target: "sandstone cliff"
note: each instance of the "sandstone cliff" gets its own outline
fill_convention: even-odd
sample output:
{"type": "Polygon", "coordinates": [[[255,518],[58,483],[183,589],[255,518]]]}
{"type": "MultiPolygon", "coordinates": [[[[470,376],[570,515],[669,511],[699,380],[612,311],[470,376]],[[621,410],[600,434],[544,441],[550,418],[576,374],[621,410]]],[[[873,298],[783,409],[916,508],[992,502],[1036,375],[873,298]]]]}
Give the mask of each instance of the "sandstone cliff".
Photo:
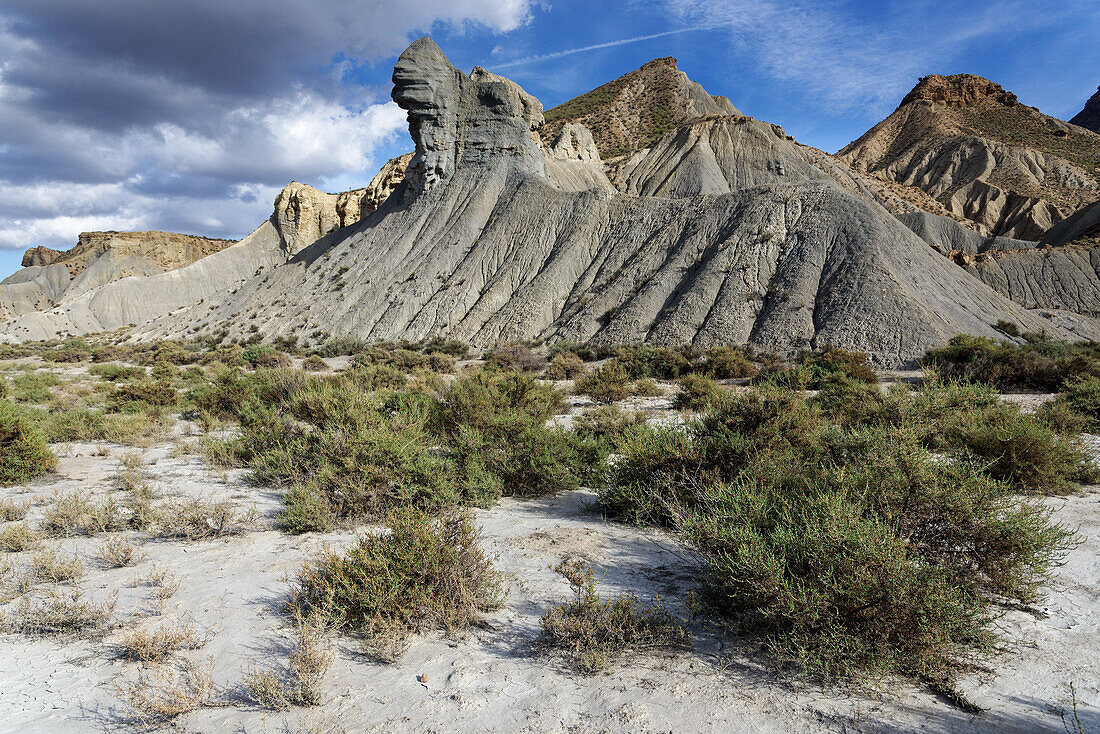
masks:
{"type": "Polygon", "coordinates": [[[919,187],[940,203],[952,217],[968,220],[981,234],[1036,240],[1056,222],[1100,197],[1100,135],[1045,115],[1017,101],[1016,96],[982,77],[962,74],[944,77],[936,75],[924,77],[891,115],[837,155],[858,170],[883,179],[919,187]]]}

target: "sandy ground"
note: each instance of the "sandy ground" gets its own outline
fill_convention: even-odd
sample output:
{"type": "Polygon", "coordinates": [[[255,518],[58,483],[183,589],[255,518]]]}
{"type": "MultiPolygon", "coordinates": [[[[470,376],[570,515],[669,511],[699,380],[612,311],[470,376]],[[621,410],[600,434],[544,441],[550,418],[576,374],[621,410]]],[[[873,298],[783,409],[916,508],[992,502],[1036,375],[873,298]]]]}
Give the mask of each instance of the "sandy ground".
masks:
{"type": "MultiPolygon", "coordinates": [[[[141,452],[154,487],[164,496],[196,496],[229,501],[256,514],[247,532],[227,539],[198,541],[158,540],[137,532],[115,533],[139,544],[144,557],[132,567],[110,570],[97,566],[93,553],[107,536],[43,541],[42,545],[82,556],[87,572],[78,584],[93,600],[118,596],[110,628],[91,638],[57,639],[0,634],[0,732],[116,731],[134,725],[115,687],[136,675],[139,665],[119,658],[117,643],[124,631],[182,619],[209,638],[200,650],[181,654],[197,663],[212,662],[220,704],[183,715],[170,728],[190,732],[821,732],[1062,732],[1071,683],[1077,688],[1078,712],[1086,732],[1100,732],[1100,488],[1048,501],[1060,521],[1079,530],[1080,541],[1057,572],[1057,586],[1036,610],[1007,609],[999,621],[1010,647],[984,671],[964,680],[963,691],[988,711],[975,717],[908,683],[885,682],[876,690],[825,689],[776,675],[760,650],[705,623],[692,627],[693,649],[624,661],[605,674],[584,679],[534,650],[541,614],[568,594],[567,583],[551,569],[565,556],[588,560],[602,577],[601,591],[671,599],[692,586],[695,570],[692,554],[665,535],[607,522],[593,505],[594,495],[584,490],[537,501],[507,500],[477,515],[486,547],[506,577],[507,604],[457,641],[436,635],[416,639],[398,663],[385,664],[368,657],[354,638],[333,636],[336,660],[324,682],[325,704],[275,713],[255,706],[244,697],[240,682],[250,664],[285,661],[290,636],[280,609],[297,566],[323,549],[353,543],[355,532],[290,536],[271,528],[280,501],[276,492],[246,485],[243,472],[214,470],[197,457],[164,444],[141,452]],[[165,601],[157,601],[145,580],[157,568],[180,579],[179,591],[165,601]]],[[[57,474],[26,486],[2,489],[0,495],[34,503],[27,520],[34,526],[56,493],[80,490],[102,497],[114,493],[120,456],[135,450],[128,447],[79,444],[55,447],[61,455],[57,474]]],[[[665,412],[669,398],[648,398],[634,407],[665,412]]],[[[25,565],[34,552],[3,555],[25,565]]]]}

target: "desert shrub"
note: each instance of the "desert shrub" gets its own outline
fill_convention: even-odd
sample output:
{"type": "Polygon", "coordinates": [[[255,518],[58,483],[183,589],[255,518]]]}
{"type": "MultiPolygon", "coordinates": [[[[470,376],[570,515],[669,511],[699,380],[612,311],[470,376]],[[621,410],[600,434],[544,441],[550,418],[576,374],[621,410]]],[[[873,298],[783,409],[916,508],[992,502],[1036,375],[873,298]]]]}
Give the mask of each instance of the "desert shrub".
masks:
{"type": "Polygon", "coordinates": [[[716,379],[749,378],[756,376],[758,371],[754,364],[750,361],[743,350],[732,347],[716,347],[707,351],[706,364],[706,369],[710,376],[716,379]]]}
{"type": "Polygon", "coordinates": [[[597,445],[560,428],[547,428],[546,421],[562,405],[562,394],[551,386],[541,383],[527,372],[483,370],[455,381],[441,392],[435,430],[453,450],[452,457],[466,481],[494,488],[493,492],[510,496],[534,496],[576,488],[580,482],[595,482],[602,468],[603,455],[597,445]]]}
{"type": "Polygon", "coordinates": [[[260,344],[253,344],[244,349],[241,356],[245,363],[255,368],[269,368],[288,367],[291,363],[290,357],[268,345],[260,344]]]}
{"type": "Polygon", "coordinates": [[[37,543],[38,537],[25,523],[13,523],[0,527],[0,551],[7,552],[21,552],[31,549],[37,543]]]}
{"type": "Polygon", "coordinates": [[[573,667],[583,674],[590,675],[605,669],[625,654],[666,647],[684,647],[689,641],[684,623],[669,611],[659,599],[650,605],[643,604],[635,594],[621,595],[610,600],[603,599],[596,593],[596,580],[593,571],[576,559],[564,561],[555,569],[569,581],[573,596],[572,600],[553,607],[540,619],[542,648],[564,655],[573,667]]]}
{"type": "Polygon", "coordinates": [[[56,468],[56,457],[49,449],[40,429],[30,417],[10,402],[0,400],[0,487],[27,482],[56,468]]]}
{"type": "Polygon", "coordinates": [[[547,354],[548,358],[552,360],[557,355],[568,352],[577,356],[585,362],[595,361],[609,356],[613,356],[614,350],[603,353],[601,349],[585,343],[579,342],[559,341],[552,344],[548,349],[547,354]]]}
{"type": "Polygon", "coordinates": [[[317,353],[322,357],[333,357],[345,355],[352,355],[362,353],[368,349],[369,345],[362,341],[352,337],[338,337],[327,341],[317,348],[317,353]]]}
{"type": "Polygon", "coordinates": [[[961,456],[950,462],[938,461],[921,445],[923,426],[838,428],[816,405],[788,391],[774,390],[734,396],[682,430],[642,429],[626,442],[599,499],[606,510],[629,521],[667,525],[700,551],[706,569],[702,591],[709,608],[747,635],[762,635],[774,655],[824,679],[896,672],[922,680],[942,690],[951,690],[954,673],[964,664],[991,651],[996,641],[990,604],[995,599],[1035,600],[1067,547],[1071,534],[1052,520],[1049,509],[1011,494],[1009,485],[983,472],[982,464],[961,456]]]}
{"type": "Polygon", "coordinates": [[[647,378],[642,378],[634,382],[630,388],[630,392],[634,395],[640,397],[656,397],[664,395],[664,391],[654,380],[647,378]]]}
{"type": "Polygon", "coordinates": [[[958,335],[942,348],[929,351],[921,364],[934,368],[941,376],[989,384],[1007,392],[1056,392],[1069,379],[1092,376],[1100,377],[1100,345],[1093,343],[1072,344],[1035,338],[1023,347],[983,337],[958,335]]]}
{"type": "Polygon", "coordinates": [[[314,614],[331,621],[335,628],[364,633],[376,653],[389,658],[397,656],[411,633],[440,628],[453,636],[477,621],[482,613],[500,605],[500,580],[489,559],[478,547],[478,533],[470,513],[451,513],[436,517],[408,507],[392,514],[386,521],[388,532],[361,536],[357,544],[343,552],[329,552],[301,568],[290,600],[292,612],[305,619],[314,614]]]}
{"type": "Polygon", "coordinates": [[[574,393],[580,395],[587,395],[600,403],[613,403],[624,399],[629,396],[628,384],[630,380],[630,375],[625,367],[616,361],[611,361],[594,370],[590,371],[576,380],[574,384],[574,393]]]}
{"type": "Polygon", "coordinates": [[[1047,411],[1041,411],[1041,415],[1050,415],[1050,411],[1062,408],[1081,418],[1077,431],[1100,432],[1100,377],[1094,376],[1084,376],[1067,382],[1062,389],[1061,393],[1054,402],[1045,407],[1047,411]]]}
{"type": "Polygon", "coordinates": [[[885,392],[876,384],[871,384],[840,374],[826,376],[822,382],[818,393],[810,400],[829,420],[845,427],[866,426],[901,426],[907,421],[919,420],[919,408],[903,387],[896,386],[885,392]]]}
{"type": "Polygon", "coordinates": [[[185,395],[185,400],[201,411],[223,420],[237,418],[242,405],[252,397],[253,393],[250,382],[237,368],[225,366],[215,370],[210,381],[192,388],[185,395]]]}
{"type": "Polygon", "coordinates": [[[1056,432],[1037,417],[1024,414],[1015,406],[999,404],[989,408],[950,414],[936,423],[937,431],[930,438],[930,443],[950,452],[979,459],[986,474],[1004,480],[1021,490],[1054,493],[1069,491],[1079,482],[1100,479],[1100,471],[1075,441],[1056,432]]]}
{"type": "Polygon", "coordinates": [[[304,384],[277,408],[259,408],[243,413],[240,451],[258,480],[290,487],[288,510],[281,519],[285,529],[296,531],[322,528],[298,524],[308,518],[297,513],[303,502],[315,509],[328,505],[318,518],[376,517],[399,505],[444,507],[464,501],[482,505],[491,498],[482,496],[483,486],[460,484],[457,468],[434,449],[436,444],[425,425],[428,419],[413,402],[390,411],[375,393],[366,392],[347,382],[334,380],[313,380],[304,384]]]}
{"type": "Polygon", "coordinates": [[[426,368],[437,373],[449,374],[454,373],[456,365],[455,357],[443,352],[434,351],[426,354],[428,359],[426,368]]]}
{"type": "Polygon", "coordinates": [[[1020,335],[1019,327],[1016,323],[1002,319],[997,321],[994,327],[1006,335],[1013,337],[1016,337],[1020,335]]]}
{"type": "Polygon", "coordinates": [[[303,360],[302,368],[308,371],[328,371],[328,366],[324,359],[316,355],[310,355],[303,360]]]}
{"type": "Polygon", "coordinates": [[[564,404],[564,395],[552,386],[541,383],[531,374],[518,371],[504,371],[482,370],[455,380],[441,393],[439,421],[443,431],[452,432],[462,425],[478,429],[485,428],[501,410],[519,413],[527,420],[543,422],[562,409],[564,404]]]}
{"type": "Polygon", "coordinates": [[[689,374],[679,380],[679,389],[674,400],[674,405],[677,409],[698,411],[715,405],[728,394],[711,379],[701,375],[689,374]]]}
{"type": "Polygon", "coordinates": [[[545,370],[544,377],[551,380],[561,380],[572,379],[581,375],[585,372],[586,366],[583,360],[573,352],[559,352],[551,358],[550,366],[545,370]]]}
{"type": "Polygon", "coordinates": [[[646,344],[622,346],[616,353],[615,360],[626,372],[629,379],[645,378],[668,379],[676,379],[693,371],[693,364],[683,349],[677,349],[646,344]]]}
{"type": "Polygon", "coordinates": [[[180,399],[177,390],[167,381],[153,382],[149,381],[120,385],[107,396],[107,409],[112,412],[140,412],[148,406],[175,407],[180,399]]]}
{"type": "Polygon", "coordinates": [[[57,386],[61,384],[60,378],[55,373],[44,371],[21,374],[13,379],[11,385],[11,399],[16,402],[23,403],[43,404],[48,402],[55,396],[48,388],[57,386]]]}
{"type": "Polygon", "coordinates": [[[89,408],[77,408],[69,410],[53,410],[31,414],[48,443],[106,440],[115,443],[130,444],[142,441],[158,433],[163,427],[144,413],[111,413],[89,408]]]}
{"type": "Polygon", "coordinates": [[[646,423],[649,414],[645,412],[625,412],[615,405],[602,405],[594,409],[587,411],[575,417],[573,421],[573,429],[578,435],[604,442],[614,448],[618,447],[625,436],[646,423]]]}
{"type": "Polygon", "coordinates": [[[546,360],[535,352],[526,344],[515,342],[511,342],[493,348],[483,355],[486,363],[504,370],[540,371],[546,366],[546,360]]]}
{"type": "Polygon", "coordinates": [[[408,382],[406,374],[393,366],[368,364],[354,367],[341,375],[342,379],[346,380],[365,390],[379,390],[383,389],[396,390],[404,388],[408,382]]]}
{"type": "Polygon", "coordinates": [[[178,367],[166,361],[161,361],[153,364],[148,375],[155,381],[171,381],[179,378],[180,372],[178,367]]]}
{"type": "Polygon", "coordinates": [[[428,353],[440,353],[448,355],[457,359],[465,359],[469,353],[469,346],[464,342],[454,339],[447,339],[437,336],[425,342],[421,347],[421,351],[428,353]]]}
{"type": "Polygon", "coordinates": [[[827,378],[834,375],[839,375],[871,384],[879,382],[877,376],[868,363],[867,355],[861,352],[851,352],[844,350],[832,348],[820,353],[802,352],[794,364],[777,363],[768,365],[753,380],[753,384],[768,384],[795,390],[816,390],[821,388],[827,378]]]}
{"type": "Polygon", "coordinates": [[[146,375],[145,369],[141,367],[120,365],[108,363],[109,364],[95,364],[88,369],[88,374],[100,377],[102,380],[112,382],[136,380],[144,379],[146,375]]]}

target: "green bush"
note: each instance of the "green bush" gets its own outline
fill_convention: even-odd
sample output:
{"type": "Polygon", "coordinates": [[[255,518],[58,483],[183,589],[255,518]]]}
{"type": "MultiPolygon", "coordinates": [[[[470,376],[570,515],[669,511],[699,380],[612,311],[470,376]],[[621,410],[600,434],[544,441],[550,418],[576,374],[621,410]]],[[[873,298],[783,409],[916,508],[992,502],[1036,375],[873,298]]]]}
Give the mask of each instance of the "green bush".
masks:
{"type": "Polygon", "coordinates": [[[868,363],[866,354],[831,348],[821,353],[805,352],[800,354],[796,363],[789,364],[776,363],[767,367],[753,380],[754,384],[767,384],[795,390],[818,390],[830,376],[839,375],[870,384],[878,383],[878,377],[868,363]]]}
{"type": "Polygon", "coordinates": [[[241,356],[244,362],[255,368],[271,368],[288,367],[291,363],[290,357],[284,353],[268,345],[260,344],[253,344],[244,349],[241,356]]]}
{"type": "Polygon", "coordinates": [[[708,350],[706,361],[707,372],[715,379],[746,378],[756,377],[758,370],[742,350],[732,347],[717,347],[708,350]]]}
{"type": "Polygon", "coordinates": [[[303,360],[302,368],[308,371],[328,371],[328,366],[324,359],[316,355],[310,355],[303,360]]]}
{"type": "Polygon", "coordinates": [[[372,652],[389,659],[396,658],[411,634],[439,628],[454,636],[477,621],[483,613],[501,605],[500,579],[487,556],[478,548],[478,534],[472,517],[467,513],[451,513],[436,518],[415,509],[405,509],[391,515],[386,522],[389,532],[361,536],[357,544],[343,552],[329,552],[301,568],[290,602],[294,614],[303,619],[314,615],[330,621],[334,627],[366,635],[372,652]]]}
{"type": "Polygon", "coordinates": [[[17,407],[8,401],[0,399],[0,487],[24,483],[53,470],[56,466],[56,457],[49,449],[41,432],[33,420],[17,407]]]}
{"type": "Polygon", "coordinates": [[[709,608],[745,634],[763,637],[773,654],[827,680],[871,674],[904,674],[927,682],[940,690],[951,690],[956,670],[993,649],[996,641],[990,604],[996,599],[1035,600],[1072,535],[1054,522],[1044,506],[1019,499],[966,453],[949,462],[938,461],[922,446],[929,414],[956,415],[943,407],[959,396],[885,397],[928,412],[915,425],[892,425],[892,407],[878,426],[840,427],[828,417],[831,401],[809,401],[790,391],[774,389],[732,396],[683,429],[642,429],[628,437],[599,497],[602,507],[627,521],[668,526],[699,551],[706,567],[703,590],[709,608]]]}
{"type": "Polygon", "coordinates": [[[40,404],[49,402],[54,398],[53,394],[48,388],[60,385],[62,380],[54,373],[46,371],[37,371],[15,377],[12,381],[11,397],[14,402],[40,404]]]}
{"type": "Polygon", "coordinates": [[[612,361],[578,378],[574,384],[574,393],[580,395],[587,395],[598,402],[607,404],[623,400],[630,395],[628,386],[630,375],[626,368],[617,361],[612,361]]]}
{"type": "Polygon", "coordinates": [[[1100,377],[1094,376],[1085,376],[1066,382],[1061,393],[1053,403],[1044,406],[1045,411],[1040,411],[1041,415],[1051,415],[1050,411],[1060,408],[1067,410],[1076,416],[1080,416],[1080,420],[1075,422],[1078,427],[1076,432],[1085,431],[1092,433],[1100,433],[1100,377]]]}
{"type": "Polygon", "coordinates": [[[679,379],[679,389],[674,400],[674,406],[678,409],[696,411],[714,406],[728,394],[711,379],[700,375],[691,374],[679,379]]]}
{"type": "Polygon", "coordinates": [[[179,398],[177,390],[167,381],[156,382],[148,381],[121,385],[107,396],[107,406],[109,411],[116,412],[139,412],[147,406],[174,407],[178,404],[179,398]]]}
{"type": "Polygon", "coordinates": [[[100,377],[102,380],[112,382],[136,380],[140,380],[146,378],[146,372],[144,368],[140,367],[115,364],[96,364],[88,368],[88,374],[100,377]]]}
{"type": "Polygon", "coordinates": [[[960,335],[951,339],[946,346],[928,352],[923,361],[924,366],[933,368],[943,377],[979,382],[992,385],[1004,391],[1015,392],[1056,392],[1067,379],[1092,376],[1100,377],[1100,345],[1089,343],[1073,344],[1036,339],[1023,347],[983,337],[960,335]]]}
{"type": "Polygon", "coordinates": [[[587,369],[583,359],[571,352],[559,352],[551,358],[550,366],[545,370],[544,377],[550,380],[563,380],[576,378],[584,373],[587,369]]]}
{"type": "Polygon", "coordinates": [[[690,347],[677,349],[646,344],[623,346],[616,353],[615,361],[626,371],[628,379],[646,378],[657,379],[676,379],[693,371],[694,365],[690,357],[692,353],[690,347]]]}

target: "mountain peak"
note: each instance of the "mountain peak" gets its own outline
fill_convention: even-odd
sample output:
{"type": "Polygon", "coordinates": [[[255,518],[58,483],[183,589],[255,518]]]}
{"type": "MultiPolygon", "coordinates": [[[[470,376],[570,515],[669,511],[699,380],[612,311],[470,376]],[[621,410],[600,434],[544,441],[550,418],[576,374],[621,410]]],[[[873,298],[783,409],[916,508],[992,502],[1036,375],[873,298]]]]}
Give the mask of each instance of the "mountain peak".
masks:
{"type": "Polygon", "coordinates": [[[605,160],[629,154],[649,146],[669,130],[699,117],[710,115],[741,115],[726,97],[711,96],[677,67],[677,60],[672,57],[662,57],[650,61],[639,68],[547,111],[540,135],[545,142],[553,141],[567,123],[581,123],[590,129],[600,153],[605,160]]]}
{"type": "Polygon", "coordinates": [[[941,75],[933,74],[920,78],[918,83],[901,102],[901,106],[922,101],[945,104],[954,107],[969,107],[986,100],[1007,106],[1019,104],[1016,95],[1003,89],[1001,85],[977,75],[967,74],[941,75]]]}

